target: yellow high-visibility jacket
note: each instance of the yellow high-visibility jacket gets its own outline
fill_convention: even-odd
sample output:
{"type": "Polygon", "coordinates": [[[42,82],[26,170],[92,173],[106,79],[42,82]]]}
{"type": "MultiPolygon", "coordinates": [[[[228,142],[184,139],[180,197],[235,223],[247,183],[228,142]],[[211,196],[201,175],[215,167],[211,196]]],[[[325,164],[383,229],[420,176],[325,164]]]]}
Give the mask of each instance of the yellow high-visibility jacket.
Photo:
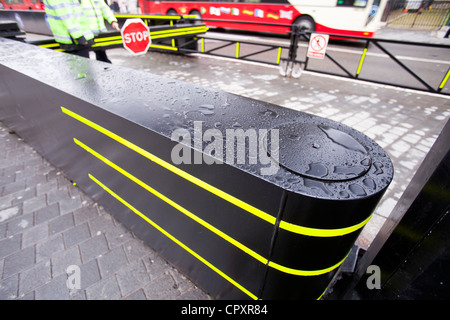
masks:
{"type": "Polygon", "coordinates": [[[103,0],[44,0],[46,15],[47,20],[56,41],[63,44],[76,44],[83,43],[94,38],[95,34],[106,31],[105,20],[110,23],[117,21],[112,11],[103,0]]]}

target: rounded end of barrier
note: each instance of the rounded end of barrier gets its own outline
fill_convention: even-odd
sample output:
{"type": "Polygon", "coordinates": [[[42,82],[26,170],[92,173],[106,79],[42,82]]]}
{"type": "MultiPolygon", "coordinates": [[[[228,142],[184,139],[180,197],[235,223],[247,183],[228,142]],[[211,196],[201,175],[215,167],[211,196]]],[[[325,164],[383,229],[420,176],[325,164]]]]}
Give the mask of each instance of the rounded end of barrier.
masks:
{"type": "Polygon", "coordinates": [[[362,133],[345,125],[326,119],[314,117],[306,119],[296,119],[273,126],[269,131],[264,140],[264,148],[279,168],[274,177],[268,177],[273,183],[280,184],[284,189],[316,198],[335,200],[343,200],[360,199],[382,193],[386,190],[393,178],[393,165],[388,155],[377,143],[362,133]],[[274,136],[279,138],[274,141],[274,136]]]}

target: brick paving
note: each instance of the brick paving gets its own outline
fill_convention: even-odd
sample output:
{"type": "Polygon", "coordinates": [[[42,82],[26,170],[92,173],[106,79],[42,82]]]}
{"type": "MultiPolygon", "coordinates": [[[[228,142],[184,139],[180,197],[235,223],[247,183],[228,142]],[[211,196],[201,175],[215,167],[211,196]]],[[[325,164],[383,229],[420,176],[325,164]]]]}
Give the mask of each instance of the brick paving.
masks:
{"type": "Polygon", "coordinates": [[[36,299],[40,300],[55,299],[86,299],[90,300],[105,299],[156,299],[171,300],[180,299],[201,300],[210,298],[116,220],[100,206],[85,195],[60,172],[45,160],[15,134],[11,134],[4,125],[0,123],[0,193],[0,300],[13,299],[36,299]],[[72,265],[78,266],[80,271],[80,289],[69,289],[66,282],[72,273],[66,269],[72,265]]]}

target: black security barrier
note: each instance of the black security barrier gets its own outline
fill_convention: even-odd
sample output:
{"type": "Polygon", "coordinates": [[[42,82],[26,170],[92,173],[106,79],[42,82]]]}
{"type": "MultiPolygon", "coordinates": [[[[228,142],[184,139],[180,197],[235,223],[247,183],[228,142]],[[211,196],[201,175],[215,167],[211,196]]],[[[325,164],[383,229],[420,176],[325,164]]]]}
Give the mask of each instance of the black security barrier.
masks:
{"type": "Polygon", "coordinates": [[[16,21],[0,21],[0,37],[8,38],[13,39],[19,40],[23,40],[24,36],[25,36],[25,32],[21,31],[16,21]]]}
{"type": "Polygon", "coordinates": [[[391,161],[381,147],[361,133],[337,122],[251,99],[117,66],[45,49],[12,40],[0,39],[0,120],[20,136],[85,192],[215,299],[317,299],[321,297],[392,179],[393,169],[391,161]],[[256,155],[250,141],[258,145],[256,155]],[[211,148],[213,140],[217,147],[211,148]]]}
{"type": "MultiPolygon", "coordinates": [[[[53,36],[49,26],[46,20],[46,12],[41,10],[16,10],[0,9],[0,21],[16,21],[22,31],[32,33],[44,35],[53,36]]],[[[168,25],[174,26],[174,25],[182,23],[194,23],[190,20],[196,16],[184,15],[173,15],[173,16],[150,14],[143,15],[139,14],[114,14],[120,26],[122,26],[126,19],[136,18],[140,18],[150,27],[168,25]]],[[[109,32],[114,30],[107,22],[105,25],[109,32]]]]}
{"type": "Polygon", "coordinates": [[[45,11],[29,10],[16,10],[2,9],[0,12],[0,21],[16,21],[19,25],[20,29],[25,32],[29,32],[44,35],[52,35],[51,31],[45,19],[45,11]]]}
{"type": "MultiPolygon", "coordinates": [[[[188,50],[198,50],[197,39],[197,35],[205,33],[208,29],[205,24],[197,21],[193,22],[189,21],[196,16],[185,15],[181,16],[177,15],[172,16],[160,15],[117,14],[116,17],[120,27],[121,28],[127,19],[140,18],[148,26],[152,42],[150,46],[150,50],[160,50],[172,52],[179,52],[180,48],[188,50]]],[[[21,35],[25,35],[25,32],[51,36],[48,39],[28,41],[28,43],[59,51],[64,51],[55,40],[46,20],[44,11],[0,10],[0,22],[3,26],[0,32],[8,27],[20,28],[21,35]]],[[[107,23],[106,27],[108,31],[98,35],[94,38],[95,43],[90,50],[94,51],[100,49],[109,49],[123,47],[121,34],[115,30],[107,23]]],[[[8,34],[0,34],[0,36],[7,37],[8,34]]]]}
{"type": "MultiPolygon", "coordinates": [[[[204,24],[178,24],[176,25],[159,25],[149,27],[149,30],[151,39],[150,50],[160,50],[174,52],[179,52],[179,47],[182,46],[193,50],[197,50],[197,35],[205,33],[208,29],[204,24]]],[[[116,31],[110,31],[96,36],[94,39],[94,43],[91,48],[92,52],[99,49],[105,50],[115,48],[123,48],[123,40],[120,32],[116,31]]],[[[64,51],[60,46],[61,45],[52,38],[49,39],[28,41],[28,43],[53,50],[64,51]]],[[[122,20],[120,23],[123,24],[122,20]]]]}
{"type": "Polygon", "coordinates": [[[327,299],[348,299],[353,297],[358,299],[391,300],[448,300],[450,296],[450,232],[450,121],[448,121],[415,174],[403,194],[366,252],[356,260],[354,270],[345,274],[340,274],[339,279],[327,299]]]}

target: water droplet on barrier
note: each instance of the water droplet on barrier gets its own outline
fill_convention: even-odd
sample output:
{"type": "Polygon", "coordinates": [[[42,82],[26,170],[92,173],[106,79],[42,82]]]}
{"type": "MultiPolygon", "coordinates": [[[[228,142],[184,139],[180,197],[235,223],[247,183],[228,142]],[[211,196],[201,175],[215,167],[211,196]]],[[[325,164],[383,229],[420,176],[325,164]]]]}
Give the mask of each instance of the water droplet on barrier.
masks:
{"type": "Polygon", "coordinates": [[[320,178],[324,177],[328,174],[328,170],[323,164],[317,163],[311,163],[313,164],[309,164],[309,169],[306,173],[312,176],[320,178]]]}
{"type": "Polygon", "coordinates": [[[287,181],[292,184],[296,184],[300,182],[300,179],[296,178],[289,178],[287,181]]]}
{"type": "Polygon", "coordinates": [[[343,174],[347,175],[348,176],[353,175],[357,176],[364,172],[365,170],[365,168],[357,166],[335,166],[334,169],[334,173],[343,174]]]}
{"type": "Polygon", "coordinates": [[[352,184],[349,186],[349,190],[353,193],[358,196],[365,196],[366,194],[365,190],[359,185],[357,184],[352,184]]]}
{"type": "Polygon", "coordinates": [[[319,189],[326,193],[328,195],[332,195],[332,194],[326,187],[324,183],[310,179],[306,179],[305,177],[304,182],[304,184],[306,187],[319,189]]]}
{"type": "Polygon", "coordinates": [[[278,117],[278,116],[277,112],[273,111],[274,110],[267,109],[267,110],[260,112],[262,114],[266,116],[274,117],[274,118],[278,117]]]}
{"type": "Polygon", "coordinates": [[[215,106],[214,108],[214,105],[204,104],[205,105],[202,105],[199,107],[203,109],[214,110],[215,106]]]}
{"type": "Polygon", "coordinates": [[[283,177],[279,176],[275,176],[275,180],[279,181],[280,182],[284,180],[283,177]]]}
{"type": "Polygon", "coordinates": [[[382,171],[383,165],[383,164],[376,162],[372,165],[374,165],[376,171],[375,172],[376,175],[379,175],[384,173],[383,169],[382,171]]]}
{"type": "Polygon", "coordinates": [[[350,196],[348,192],[344,191],[340,191],[339,194],[340,197],[343,198],[349,198],[350,196]]]}
{"type": "Polygon", "coordinates": [[[198,110],[204,115],[208,115],[206,116],[213,115],[216,113],[214,111],[210,110],[206,110],[200,109],[202,110],[198,110]]]}
{"type": "Polygon", "coordinates": [[[336,129],[326,126],[319,126],[319,127],[328,137],[330,139],[337,144],[342,146],[347,149],[354,151],[359,152],[363,154],[367,154],[367,152],[365,148],[356,140],[348,134],[336,129]]]}
{"type": "Polygon", "coordinates": [[[211,115],[215,114],[214,108],[215,109],[214,105],[205,104],[200,106],[198,111],[202,113],[204,115],[211,115]]]}
{"type": "Polygon", "coordinates": [[[372,190],[375,190],[376,186],[375,181],[373,179],[369,178],[365,178],[363,181],[363,184],[367,187],[372,190]]]}

